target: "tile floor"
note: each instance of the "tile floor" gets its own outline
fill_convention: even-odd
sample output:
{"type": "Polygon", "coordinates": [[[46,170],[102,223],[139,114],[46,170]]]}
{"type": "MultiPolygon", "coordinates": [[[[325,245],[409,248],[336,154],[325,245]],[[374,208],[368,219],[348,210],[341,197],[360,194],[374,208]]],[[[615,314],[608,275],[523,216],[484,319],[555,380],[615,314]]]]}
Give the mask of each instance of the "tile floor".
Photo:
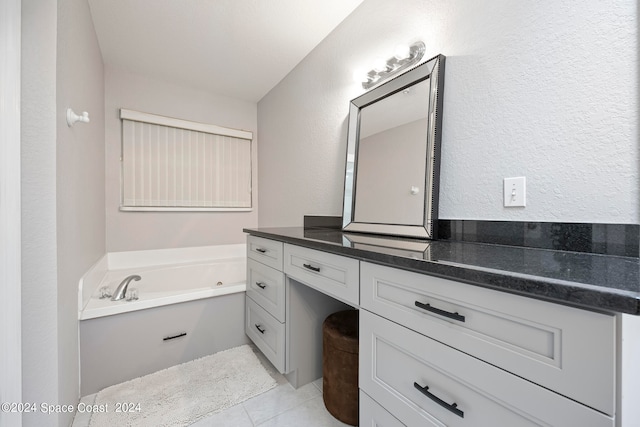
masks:
{"type": "MultiPolygon", "coordinates": [[[[322,397],[322,378],[295,390],[287,381],[259,352],[255,350],[267,370],[277,382],[276,387],[262,394],[247,400],[237,405],[192,424],[193,427],[287,427],[292,426],[319,427],[348,426],[333,417],[325,408],[322,397]]],[[[71,427],[88,427],[90,420],[90,414],[77,414],[71,427]]],[[[90,404],[95,400],[95,394],[81,398],[83,402],[90,404]]]]}

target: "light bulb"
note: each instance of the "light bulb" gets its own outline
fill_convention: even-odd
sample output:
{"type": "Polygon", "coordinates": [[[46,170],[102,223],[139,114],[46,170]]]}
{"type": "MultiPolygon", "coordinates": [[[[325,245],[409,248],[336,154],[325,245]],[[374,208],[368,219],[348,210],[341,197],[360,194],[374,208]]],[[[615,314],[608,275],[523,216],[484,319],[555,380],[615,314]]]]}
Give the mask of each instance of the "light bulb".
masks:
{"type": "Polygon", "coordinates": [[[367,74],[364,70],[360,69],[353,71],[353,80],[358,83],[363,83],[368,81],[369,79],[367,74]]]}
{"type": "Polygon", "coordinates": [[[373,64],[373,68],[376,72],[380,72],[387,71],[388,67],[387,68],[387,63],[383,58],[379,57],[375,59],[373,64]]]}
{"type": "Polygon", "coordinates": [[[394,52],[394,57],[399,60],[407,59],[410,55],[410,47],[406,45],[401,44],[396,46],[394,52]]]}

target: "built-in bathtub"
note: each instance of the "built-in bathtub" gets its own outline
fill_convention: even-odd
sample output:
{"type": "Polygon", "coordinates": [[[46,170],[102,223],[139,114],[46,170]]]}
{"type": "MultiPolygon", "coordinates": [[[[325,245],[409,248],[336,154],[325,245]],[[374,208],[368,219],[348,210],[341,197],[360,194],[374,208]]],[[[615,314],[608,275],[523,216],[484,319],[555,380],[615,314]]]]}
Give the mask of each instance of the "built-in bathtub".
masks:
{"type": "Polygon", "coordinates": [[[240,258],[216,259],[203,262],[197,262],[169,265],[147,266],[116,270],[108,270],[96,289],[94,290],[87,303],[80,311],[80,320],[84,320],[200,299],[230,294],[245,291],[246,265],[246,257],[240,258]],[[137,294],[137,299],[133,300],[122,299],[118,301],[113,301],[109,298],[101,298],[101,289],[106,288],[113,294],[121,281],[132,275],[139,275],[141,280],[129,282],[128,291],[135,289],[137,294]]]}
{"type": "Polygon", "coordinates": [[[246,252],[244,244],[208,247],[147,251],[109,253],[85,274],[79,285],[79,323],[81,395],[94,393],[105,387],[125,381],[181,363],[247,343],[244,331],[244,298],[246,270],[246,252]],[[139,275],[142,279],[130,282],[129,289],[136,288],[138,299],[113,301],[109,298],[100,298],[102,287],[108,287],[112,293],[123,280],[130,275],[139,275]]]}

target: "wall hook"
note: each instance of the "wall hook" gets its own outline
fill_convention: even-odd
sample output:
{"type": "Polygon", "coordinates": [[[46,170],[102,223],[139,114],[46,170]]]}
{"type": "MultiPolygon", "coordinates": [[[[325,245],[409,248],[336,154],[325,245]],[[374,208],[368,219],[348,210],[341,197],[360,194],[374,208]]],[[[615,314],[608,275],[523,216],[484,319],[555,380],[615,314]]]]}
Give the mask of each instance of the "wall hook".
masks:
{"type": "Polygon", "coordinates": [[[69,127],[74,126],[72,125],[79,121],[81,122],[88,123],[90,122],[89,116],[87,111],[83,112],[81,116],[76,114],[71,108],[68,108],[66,118],[67,116],[67,123],[69,127]]]}

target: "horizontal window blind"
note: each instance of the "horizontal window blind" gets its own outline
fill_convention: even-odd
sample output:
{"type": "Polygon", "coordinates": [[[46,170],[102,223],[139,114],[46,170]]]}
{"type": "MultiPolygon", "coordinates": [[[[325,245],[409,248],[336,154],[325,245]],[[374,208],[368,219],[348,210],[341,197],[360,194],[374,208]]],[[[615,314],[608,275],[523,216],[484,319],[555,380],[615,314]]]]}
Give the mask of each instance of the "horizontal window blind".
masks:
{"type": "Polygon", "coordinates": [[[125,110],[121,110],[122,128],[122,210],[251,210],[251,132],[242,131],[125,110]]]}

